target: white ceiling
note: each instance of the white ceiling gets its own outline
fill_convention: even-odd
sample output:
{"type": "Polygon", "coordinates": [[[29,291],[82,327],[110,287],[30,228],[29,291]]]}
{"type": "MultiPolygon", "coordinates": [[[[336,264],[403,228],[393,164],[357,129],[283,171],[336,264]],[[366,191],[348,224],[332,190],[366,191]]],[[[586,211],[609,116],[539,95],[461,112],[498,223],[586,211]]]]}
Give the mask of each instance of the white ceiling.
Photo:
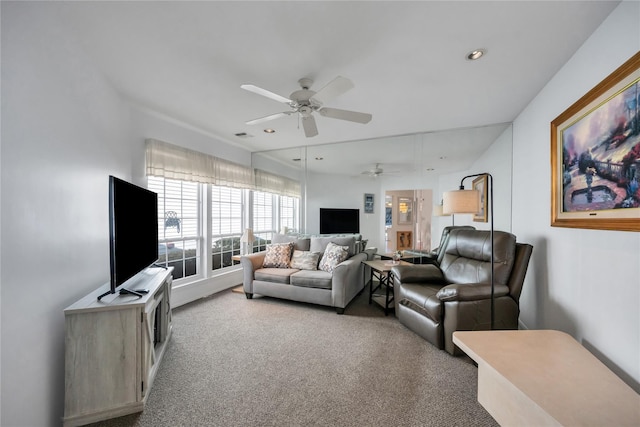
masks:
{"type": "MultiPolygon", "coordinates": [[[[618,1],[386,1],[256,1],[179,1],[85,2],[45,2],[52,19],[81,40],[88,54],[113,86],[132,102],[192,125],[224,140],[257,151],[376,138],[511,122],[617,5],[618,1]],[[262,125],[246,126],[245,121],[289,109],[286,105],[241,89],[240,84],[254,84],[286,97],[299,88],[297,80],[306,76],[316,81],[311,88],[317,90],[339,75],[353,80],[355,87],[326,106],[371,113],[374,119],[364,125],[315,115],[320,135],[306,139],[295,114],[262,125]],[[487,49],[487,55],[475,63],[464,58],[469,51],[479,48],[487,49]],[[273,135],[262,132],[267,125],[277,130],[273,135]],[[251,137],[239,138],[233,134],[247,132],[251,137]]],[[[372,157],[365,162],[378,162],[372,157]]]]}

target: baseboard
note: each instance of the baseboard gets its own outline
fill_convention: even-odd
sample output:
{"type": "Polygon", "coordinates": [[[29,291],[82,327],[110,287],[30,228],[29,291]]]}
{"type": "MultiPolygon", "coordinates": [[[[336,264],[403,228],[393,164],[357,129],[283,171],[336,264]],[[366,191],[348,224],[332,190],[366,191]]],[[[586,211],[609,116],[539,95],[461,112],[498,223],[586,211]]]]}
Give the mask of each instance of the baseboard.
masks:
{"type": "Polygon", "coordinates": [[[228,289],[236,287],[242,283],[243,277],[242,268],[232,271],[223,273],[210,278],[204,279],[186,284],[172,287],[172,307],[177,307],[228,289]]]}

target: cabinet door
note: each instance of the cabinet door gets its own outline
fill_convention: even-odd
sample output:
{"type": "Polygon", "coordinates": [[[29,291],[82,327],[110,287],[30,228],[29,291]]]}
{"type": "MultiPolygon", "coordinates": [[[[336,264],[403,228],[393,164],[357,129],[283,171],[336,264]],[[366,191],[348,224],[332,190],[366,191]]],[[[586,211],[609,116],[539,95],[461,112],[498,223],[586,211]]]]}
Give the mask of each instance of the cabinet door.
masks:
{"type": "Polygon", "coordinates": [[[168,283],[164,283],[153,296],[146,308],[143,318],[141,343],[142,351],[142,376],[143,382],[142,393],[143,399],[145,398],[149,389],[150,389],[164,351],[166,347],[167,331],[170,326],[170,307],[168,297],[168,283]]]}
{"type": "Polygon", "coordinates": [[[65,398],[65,413],[71,415],[103,411],[140,401],[139,353],[137,352],[140,320],[140,310],[135,308],[124,308],[115,310],[78,313],[66,317],[65,398]]]}

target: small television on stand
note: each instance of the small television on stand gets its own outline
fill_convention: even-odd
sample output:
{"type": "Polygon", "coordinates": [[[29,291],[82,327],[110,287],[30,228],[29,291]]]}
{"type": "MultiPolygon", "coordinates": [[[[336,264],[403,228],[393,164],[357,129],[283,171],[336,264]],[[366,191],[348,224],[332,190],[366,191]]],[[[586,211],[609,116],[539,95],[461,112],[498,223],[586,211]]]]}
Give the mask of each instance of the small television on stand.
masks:
{"type": "Polygon", "coordinates": [[[158,251],[158,202],[156,193],[120,179],[109,175],[109,225],[110,257],[110,290],[99,296],[98,300],[107,295],[116,293],[143,296],[145,290],[126,289],[122,286],[125,282],[156,262],[159,256],[158,251]]]}

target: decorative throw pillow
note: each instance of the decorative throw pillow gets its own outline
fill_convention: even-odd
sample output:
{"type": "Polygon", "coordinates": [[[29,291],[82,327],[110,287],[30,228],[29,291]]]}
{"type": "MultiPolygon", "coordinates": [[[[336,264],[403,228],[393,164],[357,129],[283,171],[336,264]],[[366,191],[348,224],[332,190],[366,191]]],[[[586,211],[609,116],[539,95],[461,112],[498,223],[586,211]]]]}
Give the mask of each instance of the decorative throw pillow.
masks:
{"type": "Polygon", "coordinates": [[[319,269],[327,272],[332,273],[338,265],[342,262],[347,259],[348,255],[348,246],[340,246],[330,241],[327,246],[321,261],[320,260],[319,269]]]}
{"type": "Polygon", "coordinates": [[[266,249],[266,254],[263,263],[263,268],[289,268],[292,253],[295,244],[292,242],[288,243],[267,244],[266,249]]]}
{"type": "Polygon", "coordinates": [[[321,253],[317,252],[294,250],[294,252],[290,264],[291,268],[295,268],[303,270],[317,270],[320,254],[321,253]]]}

